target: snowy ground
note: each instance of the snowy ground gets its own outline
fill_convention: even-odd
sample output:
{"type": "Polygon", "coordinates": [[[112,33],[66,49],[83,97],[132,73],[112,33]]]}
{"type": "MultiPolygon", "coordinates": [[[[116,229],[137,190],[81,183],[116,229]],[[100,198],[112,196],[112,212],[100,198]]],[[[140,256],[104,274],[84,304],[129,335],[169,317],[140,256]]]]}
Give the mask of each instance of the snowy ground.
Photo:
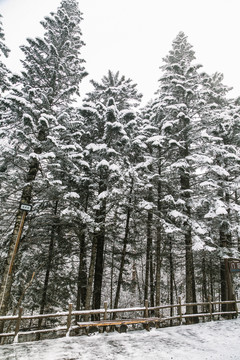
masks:
{"type": "Polygon", "coordinates": [[[163,360],[167,359],[188,360],[203,360],[207,359],[220,360],[240,359],[240,319],[234,320],[224,320],[185,326],[185,325],[169,328],[153,329],[149,332],[144,330],[138,331],[130,331],[124,334],[114,333],[95,334],[91,336],[71,337],[18,344],[6,345],[0,347],[0,360],[93,360],[98,359],[105,360],[123,360],[127,359],[136,360],[163,360]]]}

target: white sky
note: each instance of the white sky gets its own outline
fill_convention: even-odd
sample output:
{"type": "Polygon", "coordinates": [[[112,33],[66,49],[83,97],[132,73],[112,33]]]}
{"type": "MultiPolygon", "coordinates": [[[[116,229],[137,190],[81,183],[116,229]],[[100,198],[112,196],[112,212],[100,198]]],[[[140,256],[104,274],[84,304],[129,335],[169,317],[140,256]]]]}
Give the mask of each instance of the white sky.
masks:
{"type": "MultiPolygon", "coordinates": [[[[145,102],[151,99],[158,86],[157,81],[161,75],[159,68],[162,64],[162,58],[166,56],[171,47],[172,42],[180,30],[184,31],[196,54],[197,62],[204,65],[203,69],[210,73],[217,71],[224,73],[224,83],[229,86],[233,86],[232,96],[240,96],[240,52],[239,45],[240,23],[239,16],[240,0],[79,0],[79,6],[84,18],[81,28],[83,33],[83,39],[86,45],[82,51],[83,57],[86,61],[86,69],[90,75],[82,82],[81,93],[83,95],[92,88],[88,83],[89,79],[99,80],[107,73],[108,69],[115,71],[119,70],[121,75],[131,78],[138,86],[139,91],[143,93],[145,102]]],[[[0,12],[3,16],[3,24],[6,37],[6,44],[11,50],[11,54],[7,63],[10,69],[16,72],[19,70],[21,53],[19,46],[25,43],[27,37],[43,36],[42,26],[38,23],[60,4],[60,0],[0,0],[0,12]]]]}

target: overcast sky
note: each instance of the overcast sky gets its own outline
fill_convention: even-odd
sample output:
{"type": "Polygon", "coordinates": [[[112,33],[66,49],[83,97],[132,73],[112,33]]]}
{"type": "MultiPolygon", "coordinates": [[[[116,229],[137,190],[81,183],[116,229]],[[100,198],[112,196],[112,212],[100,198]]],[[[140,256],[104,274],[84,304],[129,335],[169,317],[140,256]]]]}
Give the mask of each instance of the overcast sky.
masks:
{"type": "MultiPolygon", "coordinates": [[[[100,80],[107,73],[108,69],[115,71],[119,70],[121,74],[131,78],[138,86],[139,91],[143,93],[145,102],[151,99],[158,86],[157,80],[162,76],[159,67],[162,63],[162,58],[166,56],[171,47],[172,42],[180,30],[184,31],[196,54],[197,62],[203,65],[203,69],[209,73],[217,71],[224,73],[224,83],[229,86],[233,86],[232,96],[240,96],[240,43],[239,39],[240,31],[240,0],[79,0],[79,6],[84,18],[81,28],[86,45],[82,51],[83,57],[86,61],[86,69],[90,75],[83,81],[81,95],[92,88],[87,84],[90,79],[100,80]]],[[[11,54],[7,64],[15,72],[19,71],[21,52],[18,47],[25,43],[27,37],[43,36],[42,26],[38,23],[52,11],[56,10],[61,0],[0,0],[0,12],[3,16],[3,22],[6,38],[6,44],[11,50],[11,54]]]]}

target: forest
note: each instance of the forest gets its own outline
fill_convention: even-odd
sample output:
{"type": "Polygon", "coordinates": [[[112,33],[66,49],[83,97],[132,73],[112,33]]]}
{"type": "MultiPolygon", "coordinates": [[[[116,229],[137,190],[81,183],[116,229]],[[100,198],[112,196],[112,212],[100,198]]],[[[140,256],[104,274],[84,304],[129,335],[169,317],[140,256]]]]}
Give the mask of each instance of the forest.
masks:
{"type": "MultiPolygon", "coordinates": [[[[177,34],[168,53],[159,63],[159,86],[152,98],[145,106],[141,104],[142,95],[133,80],[110,70],[102,78],[101,82],[91,80],[93,90],[82,97],[81,81],[87,75],[87,65],[81,55],[81,49],[85,45],[81,30],[82,16],[76,0],[62,0],[58,9],[43,19],[44,37],[27,38],[27,45],[21,46],[24,56],[21,74],[13,74],[3,62],[10,52],[5,41],[3,26],[0,22],[0,167],[0,316],[16,312],[20,305],[30,313],[49,313],[64,309],[70,301],[76,310],[101,308],[105,300],[114,308],[143,304],[146,298],[151,306],[175,302],[179,295],[188,303],[205,300],[210,296],[214,299],[230,300],[227,282],[226,258],[239,258],[240,244],[240,188],[240,98],[230,98],[221,73],[207,74],[196,61],[194,49],[183,32],[177,34]],[[32,205],[31,211],[24,211],[21,205],[32,205]],[[79,106],[80,93],[82,100],[79,106]]],[[[236,291],[239,279],[234,275],[236,291]]]]}

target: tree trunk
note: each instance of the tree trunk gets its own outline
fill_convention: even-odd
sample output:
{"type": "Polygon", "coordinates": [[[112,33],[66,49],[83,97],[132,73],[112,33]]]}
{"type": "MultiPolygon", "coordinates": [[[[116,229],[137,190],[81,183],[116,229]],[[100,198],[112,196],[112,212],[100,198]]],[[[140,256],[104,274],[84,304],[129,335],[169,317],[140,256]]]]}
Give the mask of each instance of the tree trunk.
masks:
{"type": "Polygon", "coordinates": [[[152,234],[151,230],[152,226],[152,220],[153,216],[152,211],[148,211],[147,224],[147,238],[146,257],[146,261],[145,276],[144,295],[144,300],[148,300],[149,285],[150,273],[150,264],[152,248],[152,234]]]}
{"type": "MultiPolygon", "coordinates": [[[[203,302],[207,302],[208,300],[207,283],[206,264],[206,257],[204,249],[202,252],[202,300],[203,302]]],[[[205,308],[204,306],[204,311],[207,311],[208,306],[205,308]]]]}
{"type": "MultiPolygon", "coordinates": [[[[157,196],[157,207],[158,223],[157,227],[156,244],[156,306],[160,306],[160,301],[161,295],[160,297],[161,287],[161,283],[160,285],[161,279],[161,245],[162,241],[161,228],[160,222],[161,216],[162,206],[161,208],[162,190],[162,185],[161,180],[158,181],[157,196]]],[[[161,164],[159,167],[159,176],[161,176],[161,164]]],[[[161,155],[162,154],[159,154],[159,159],[161,155]]],[[[156,316],[159,313],[157,312],[156,316]]]]}
{"type": "MultiPolygon", "coordinates": [[[[122,282],[124,268],[125,262],[127,245],[128,241],[128,236],[130,228],[130,224],[131,208],[132,199],[133,183],[133,179],[132,179],[129,197],[129,199],[127,211],[126,224],[125,229],[125,233],[123,241],[123,245],[120,266],[118,279],[115,298],[114,305],[115,310],[117,307],[118,309],[118,305],[120,297],[120,293],[122,282]]],[[[116,313],[113,314],[113,319],[117,318],[116,317],[116,313]]]]}
{"type": "MultiPolygon", "coordinates": [[[[77,289],[77,293],[76,310],[80,310],[82,307],[85,308],[86,304],[87,280],[87,275],[86,254],[86,242],[85,235],[86,227],[83,227],[79,237],[79,248],[80,246],[79,253],[79,267],[78,272],[77,289]]],[[[76,318],[76,321],[79,321],[79,316],[77,314],[76,318]]]]}
{"type": "MultiPolygon", "coordinates": [[[[193,255],[192,248],[192,239],[191,232],[192,231],[188,230],[186,235],[185,236],[186,257],[186,303],[196,303],[195,278],[194,273],[193,255]]],[[[188,306],[186,310],[186,313],[197,313],[197,305],[193,305],[195,306],[188,306]]],[[[199,321],[195,318],[193,319],[195,323],[199,321]]]]}
{"type": "MultiPolygon", "coordinates": [[[[210,256],[208,271],[209,273],[209,284],[211,299],[214,300],[214,280],[213,271],[212,260],[212,256],[210,256]]],[[[214,313],[214,309],[215,305],[212,305],[212,310],[214,313]]],[[[219,280],[218,278],[218,282],[219,284],[219,280]]]]}
{"type": "Polygon", "coordinates": [[[154,279],[154,273],[153,258],[153,254],[152,245],[151,243],[150,260],[150,303],[153,308],[154,306],[154,302],[155,304],[154,299],[155,292],[154,279]]]}
{"type": "MultiPolygon", "coordinates": [[[[184,224],[185,240],[185,252],[186,270],[185,268],[186,274],[186,303],[196,303],[196,294],[195,281],[194,266],[192,244],[192,234],[190,221],[191,217],[190,198],[191,198],[190,191],[190,176],[187,168],[180,168],[180,175],[181,197],[185,203],[185,207],[184,212],[187,217],[187,219],[184,224]]],[[[181,157],[185,159],[189,154],[187,142],[187,126],[184,132],[184,137],[185,145],[183,149],[180,149],[180,153],[181,157]]],[[[186,313],[197,313],[197,305],[192,306],[188,306],[186,309],[186,313]]],[[[193,322],[197,323],[199,321],[197,317],[193,318],[193,322]]],[[[188,120],[186,118],[186,126],[188,120]]]]}
{"type": "MultiPolygon", "coordinates": [[[[106,199],[103,199],[100,206],[100,209],[96,211],[96,222],[98,225],[98,229],[95,234],[96,244],[97,242],[97,247],[95,267],[94,279],[93,300],[93,309],[100,309],[101,305],[101,301],[102,281],[103,277],[104,259],[104,254],[105,232],[106,208],[106,199]]],[[[107,190],[106,179],[105,174],[102,174],[101,179],[99,185],[99,194],[107,190]]]]}
{"type": "MultiPolygon", "coordinates": [[[[174,275],[173,262],[172,245],[172,240],[170,236],[168,237],[169,243],[169,258],[170,276],[170,304],[173,304],[174,302],[174,275]]],[[[174,316],[173,315],[173,309],[171,306],[170,311],[170,317],[174,316]]],[[[173,325],[173,321],[171,320],[170,319],[170,323],[171,327],[173,325]]]]}
{"type": "Polygon", "coordinates": [[[114,261],[115,245],[115,239],[113,239],[112,249],[111,266],[111,276],[110,293],[110,308],[114,307],[113,306],[113,286],[114,280],[113,282],[114,272],[114,261]]]}
{"type": "MultiPolygon", "coordinates": [[[[46,267],[46,271],[41,301],[40,306],[40,314],[43,314],[44,312],[45,307],[47,303],[47,294],[49,282],[50,273],[52,268],[52,263],[54,255],[54,243],[57,225],[56,223],[55,225],[57,211],[58,203],[58,201],[56,201],[54,209],[54,223],[52,226],[50,241],[48,253],[48,257],[46,267]]],[[[38,321],[38,329],[41,329],[42,320],[41,317],[38,321]]],[[[40,333],[38,333],[36,337],[37,340],[40,340],[40,333]]]]}
{"type": "Polygon", "coordinates": [[[101,301],[102,281],[103,277],[104,259],[104,253],[105,231],[105,213],[106,209],[104,206],[98,213],[97,218],[99,223],[100,229],[95,236],[97,248],[96,251],[96,256],[95,267],[94,280],[93,301],[93,309],[100,309],[101,305],[101,301]]]}
{"type": "MultiPolygon", "coordinates": [[[[233,290],[232,285],[232,280],[230,272],[228,263],[228,259],[221,259],[220,266],[221,289],[221,301],[224,301],[233,300],[234,298],[233,290]]],[[[228,248],[229,240],[230,242],[229,235],[229,225],[227,221],[223,221],[220,227],[220,246],[224,248],[228,248]]],[[[233,308],[232,304],[226,305],[227,304],[222,304],[222,311],[231,311],[233,308]]]]}
{"type": "MultiPolygon", "coordinates": [[[[77,293],[76,310],[80,310],[82,306],[84,309],[86,305],[87,285],[87,262],[86,257],[87,259],[86,240],[86,232],[87,228],[86,224],[82,224],[80,231],[79,238],[79,267],[78,272],[77,289],[77,293]]],[[[84,208],[85,212],[87,213],[89,197],[90,193],[89,192],[89,186],[87,183],[87,187],[86,185],[83,197],[84,196],[85,207],[84,208]]],[[[79,315],[77,315],[76,318],[76,322],[80,321],[79,320],[79,315]]]]}
{"type": "MultiPolygon", "coordinates": [[[[94,266],[96,261],[97,247],[97,240],[95,236],[93,234],[92,246],[90,264],[89,269],[89,273],[88,278],[86,295],[85,308],[86,310],[90,310],[90,306],[91,302],[93,288],[94,272],[94,266]]],[[[88,315],[85,319],[87,321],[88,319],[88,315]]]]}

